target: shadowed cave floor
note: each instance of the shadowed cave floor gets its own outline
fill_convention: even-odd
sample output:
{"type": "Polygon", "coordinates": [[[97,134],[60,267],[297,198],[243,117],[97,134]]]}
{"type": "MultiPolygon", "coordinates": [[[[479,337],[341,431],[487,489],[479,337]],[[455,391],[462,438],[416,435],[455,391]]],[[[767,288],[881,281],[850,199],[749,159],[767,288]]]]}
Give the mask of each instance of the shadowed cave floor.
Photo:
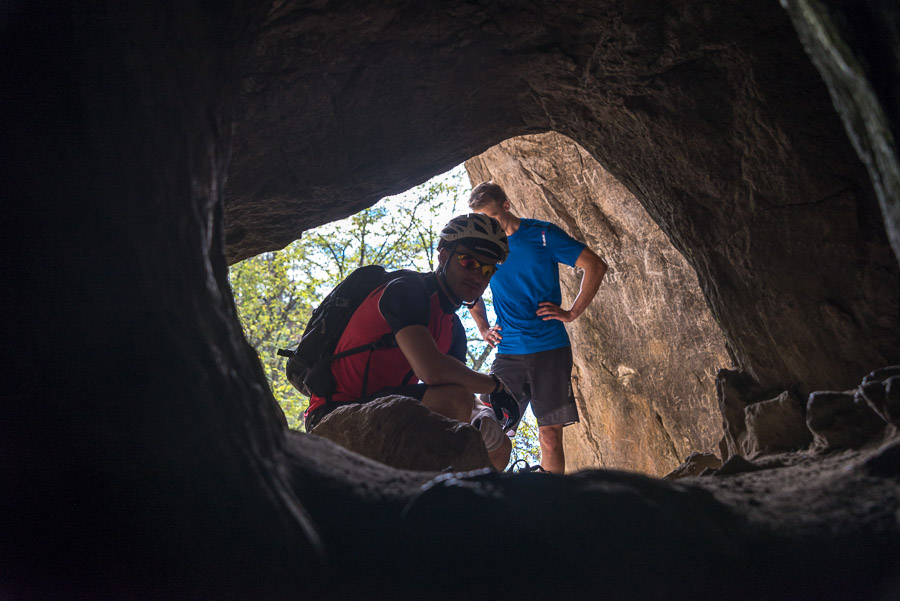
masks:
{"type": "Polygon", "coordinates": [[[334,576],[322,583],[330,593],[344,599],[365,592],[369,598],[554,598],[565,591],[565,598],[660,599],[900,599],[900,439],[896,436],[866,449],[825,453],[803,452],[768,455],[753,462],[757,470],[725,475],[706,475],[669,482],[625,472],[592,469],[570,475],[473,473],[453,475],[395,470],[351,454],[312,434],[291,436],[292,456],[303,454],[307,472],[320,494],[303,501],[320,531],[330,563],[358,565],[353,582],[334,576]],[[471,572],[439,568],[460,565],[449,558],[475,558],[471,572]]]}

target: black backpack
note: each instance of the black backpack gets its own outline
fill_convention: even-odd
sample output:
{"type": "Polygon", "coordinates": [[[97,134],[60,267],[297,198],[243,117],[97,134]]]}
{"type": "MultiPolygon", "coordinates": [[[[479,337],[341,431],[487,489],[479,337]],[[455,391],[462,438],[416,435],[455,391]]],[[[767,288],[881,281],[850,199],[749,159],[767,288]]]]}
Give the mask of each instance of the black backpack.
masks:
{"type": "MultiPolygon", "coordinates": [[[[331,369],[331,362],[336,359],[361,352],[396,347],[396,342],[391,332],[373,342],[333,354],[338,342],[353,314],[370,293],[404,273],[415,273],[405,270],[389,272],[379,265],[368,265],[356,269],[332,290],[314,311],[295,350],[280,349],[277,355],[287,357],[286,374],[291,384],[306,396],[318,395],[329,401],[337,388],[331,369]]],[[[363,396],[365,396],[368,368],[367,364],[363,380],[363,396]]]]}

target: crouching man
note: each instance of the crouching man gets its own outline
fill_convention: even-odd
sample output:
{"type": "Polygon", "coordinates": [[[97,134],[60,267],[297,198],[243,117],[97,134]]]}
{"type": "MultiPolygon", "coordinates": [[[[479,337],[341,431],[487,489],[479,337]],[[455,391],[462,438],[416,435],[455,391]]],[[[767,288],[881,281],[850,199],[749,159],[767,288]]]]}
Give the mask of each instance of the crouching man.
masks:
{"type": "Polygon", "coordinates": [[[498,424],[495,410],[475,401],[474,393],[487,393],[496,410],[505,407],[518,414],[516,402],[497,376],[479,373],[466,367],[466,337],[464,328],[456,312],[463,304],[472,305],[481,297],[497,267],[508,256],[507,236],[496,219],[475,213],[453,218],[441,232],[438,248],[438,265],[433,273],[405,272],[372,292],[354,312],[335,349],[335,354],[374,342],[391,333],[397,346],[352,354],[336,359],[330,363],[337,389],[330,400],[313,395],[305,415],[305,425],[309,433],[328,412],[348,403],[362,403],[390,395],[401,395],[415,398],[440,415],[463,422],[470,422],[481,431],[493,465],[500,471],[506,466],[511,450],[511,443],[498,424]]]}

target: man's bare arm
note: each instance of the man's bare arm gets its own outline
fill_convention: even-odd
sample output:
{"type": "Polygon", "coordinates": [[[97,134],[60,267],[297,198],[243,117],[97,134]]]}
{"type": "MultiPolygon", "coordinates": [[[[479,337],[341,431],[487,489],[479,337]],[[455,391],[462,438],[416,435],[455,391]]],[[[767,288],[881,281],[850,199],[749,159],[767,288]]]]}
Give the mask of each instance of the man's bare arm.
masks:
{"type": "Polygon", "coordinates": [[[475,305],[469,308],[470,314],[474,320],[482,337],[491,347],[495,347],[503,337],[499,334],[500,326],[491,327],[488,318],[485,304],[482,298],[479,298],[475,305]]]}
{"type": "Polygon", "coordinates": [[[585,247],[576,261],[576,266],[584,271],[579,292],[570,311],[573,315],[573,319],[581,315],[594,298],[607,271],[608,267],[604,261],[590,249],[585,247]]]}
{"type": "Polygon", "coordinates": [[[431,386],[457,384],[474,393],[490,393],[495,389],[496,383],[490,376],[473,371],[453,357],[441,352],[428,329],[421,325],[410,325],[399,330],[395,336],[399,347],[409,362],[416,376],[423,382],[431,386]]]}
{"type": "Polygon", "coordinates": [[[594,298],[608,268],[607,264],[589,248],[585,247],[576,261],[576,266],[583,270],[583,275],[579,292],[570,310],[565,310],[552,302],[541,302],[536,314],[542,316],[544,320],[555,319],[568,323],[580,316],[594,298]]]}

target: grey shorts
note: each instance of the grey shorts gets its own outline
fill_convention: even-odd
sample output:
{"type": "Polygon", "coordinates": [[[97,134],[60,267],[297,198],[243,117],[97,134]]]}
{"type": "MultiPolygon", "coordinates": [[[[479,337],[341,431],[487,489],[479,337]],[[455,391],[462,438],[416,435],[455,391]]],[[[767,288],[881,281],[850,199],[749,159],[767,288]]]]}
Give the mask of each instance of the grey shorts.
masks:
{"type": "Polygon", "coordinates": [[[571,374],[573,363],[571,346],[528,354],[497,354],[490,371],[502,379],[515,397],[523,415],[530,402],[539,426],[568,425],[578,422],[579,418],[571,384],[571,374]]]}

